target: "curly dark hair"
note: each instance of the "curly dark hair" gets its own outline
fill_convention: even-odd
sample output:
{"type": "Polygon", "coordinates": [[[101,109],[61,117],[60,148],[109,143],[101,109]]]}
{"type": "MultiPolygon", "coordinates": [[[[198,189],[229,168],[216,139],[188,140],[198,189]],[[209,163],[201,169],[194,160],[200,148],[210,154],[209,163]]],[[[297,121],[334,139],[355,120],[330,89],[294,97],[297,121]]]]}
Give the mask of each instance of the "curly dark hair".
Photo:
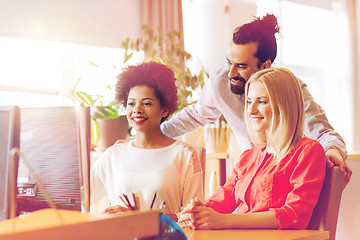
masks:
{"type": "Polygon", "coordinates": [[[280,32],[280,28],[278,24],[277,19],[273,14],[268,14],[262,17],[257,17],[251,22],[240,26],[236,28],[233,34],[233,42],[236,44],[247,44],[253,42],[258,43],[258,47],[255,56],[259,61],[258,66],[260,69],[261,64],[268,60],[272,62],[275,60],[277,53],[277,45],[276,41],[275,34],[280,32]]]}
{"type": "MultiPolygon", "coordinates": [[[[168,117],[169,116],[177,110],[177,88],[175,84],[176,79],[173,71],[168,67],[163,64],[156,62],[150,61],[152,62],[144,62],[138,65],[130,66],[125,69],[122,73],[117,76],[118,81],[117,81],[116,85],[115,102],[122,105],[126,108],[128,95],[131,89],[136,86],[147,86],[153,89],[156,96],[159,99],[161,107],[166,107],[169,111],[168,117]]],[[[166,117],[161,120],[164,121],[167,117],[166,117]]]]}

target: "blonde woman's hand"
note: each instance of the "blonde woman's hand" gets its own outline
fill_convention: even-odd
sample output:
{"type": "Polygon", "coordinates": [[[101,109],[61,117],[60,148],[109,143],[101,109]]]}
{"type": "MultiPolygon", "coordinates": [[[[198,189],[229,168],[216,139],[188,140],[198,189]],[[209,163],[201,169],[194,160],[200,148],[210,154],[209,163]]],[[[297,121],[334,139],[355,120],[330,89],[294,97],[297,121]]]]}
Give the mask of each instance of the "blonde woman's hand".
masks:
{"type": "Polygon", "coordinates": [[[179,217],[178,222],[183,224],[182,227],[185,228],[195,229],[195,224],[196,224],[194,215],[193,210],[194,210],[196,206],[204,206],[206,205],[197,198],[191,200],[190,201],[183,209],[180,213],[179,217]]]}
{"type": "Polygon", "coordinates": [[[193,229],[221,229],[226,228],[225,222],[226,216],[229,214],[222,214],[217,212],[210,207],[206,206],[196,206],[193,210],[193,214],[195,219],[192,230],[193,229]]]}

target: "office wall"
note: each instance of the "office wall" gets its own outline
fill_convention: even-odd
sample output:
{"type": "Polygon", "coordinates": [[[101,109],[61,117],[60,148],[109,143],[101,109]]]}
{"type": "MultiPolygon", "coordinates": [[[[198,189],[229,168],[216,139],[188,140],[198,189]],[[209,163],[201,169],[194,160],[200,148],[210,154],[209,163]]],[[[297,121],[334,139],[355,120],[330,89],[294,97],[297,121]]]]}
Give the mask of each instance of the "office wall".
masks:
{"type": "Polygon", "coordinates": [[[16,0],[12,1],[4,0],[0,0],[0,36],[24,38],[75,43],[104,46],[109,47],[119,47],[120,41],[127,37],[136,37],[140,35],[141,27],[141,15],[140,0],[70,0],[53,1],[45,0],[16,0]]]}
{"type": "Polygon", "coordinates": [[[227,63],[226,62],[226,56],[233,32],[236,27],[252,20],[256,13],[256,0],[229,0],[225,1],[219,0],[182,0],[184,12],[183,18],[184,20],[184,36],[185,48],[193,55],[195,59],[198,59],[208,72],[215,70],[227,63]],[[197,22],[193,20],[197,18],[197,22]]]}

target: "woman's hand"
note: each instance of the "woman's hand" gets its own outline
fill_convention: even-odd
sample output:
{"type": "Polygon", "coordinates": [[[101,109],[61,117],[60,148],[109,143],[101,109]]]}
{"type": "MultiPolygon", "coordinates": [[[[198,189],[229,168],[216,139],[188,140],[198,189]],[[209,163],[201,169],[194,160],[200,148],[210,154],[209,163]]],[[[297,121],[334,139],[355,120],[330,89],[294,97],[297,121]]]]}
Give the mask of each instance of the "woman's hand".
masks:
{"type": "Polygon", "coordinates": [[[225,220],[228,215],[229,214],[222,214],[217,212],[211,208],[207,206],[196,206],[193,210],[192,212],[194,216],[195,220],[193,224],[194,228],[192,229],[221,229],[226,228],[225,221],[225,220]]]}
{"type": "Polygon", "coordinates": [[[130,210],[129,209],[125,207],[123,207],[119,205],[114,205],[116,206],[112,206],[105,209],[105,213],[114,214],[122,212],[126,212],[130,210]]]}
{"type": "Polygon", "coordinates": [[[183,223],[182,227],[185,228],[195,229],[195,218],[193,212],[194,208],[197,206],[204,206],[204,203],[202,202],[197,198],[191,200],[190,201],[183,209],[180,213],[178,221],[179,223],[183,223]]]}
{"type": "Polygon", "coordinates": [[[204,203],[200,201],[196,198],[191,200],[185,207],[180,214],[179,223],[183,223],[182,228],[199,229],[221,229],[226,227],[223,221],[227,215],[225,214],[221,214],[210,208],[208,202],[204,203]]]}

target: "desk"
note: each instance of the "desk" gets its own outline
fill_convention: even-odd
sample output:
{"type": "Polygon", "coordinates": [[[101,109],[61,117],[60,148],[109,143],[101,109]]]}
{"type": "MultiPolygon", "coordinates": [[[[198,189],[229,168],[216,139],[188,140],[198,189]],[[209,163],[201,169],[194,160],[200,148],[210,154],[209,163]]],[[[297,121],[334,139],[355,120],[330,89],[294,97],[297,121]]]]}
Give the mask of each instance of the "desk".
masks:
{"type": "Polygon", "coordinates": [[[307,230],[264,230],[242,229],[238,230],[184,230],[184,231],[188,238],[188,240],[219,240],[217,239],[226,240],[231,240],[235,239],[240,240],[295,240],[325,240],[329,238],[329,231],[307,230]]]}
{"type": "Polygon", "coordinates": [[[87,213],[83,214],[77,211],[65,210],[44,209],[33,212],[27,216],[10,220],[0,221],[0,240],[64,240],[80,240],[78,239],[95,240],[103,239],[110,240],[124,239],[133,240],[135,237],[142,238],[159,235],[160,227],[160,212],[156,211],[133,212],[129,212],[117,215],[109,215],[105,214],[97,215],[87,213]]]}

